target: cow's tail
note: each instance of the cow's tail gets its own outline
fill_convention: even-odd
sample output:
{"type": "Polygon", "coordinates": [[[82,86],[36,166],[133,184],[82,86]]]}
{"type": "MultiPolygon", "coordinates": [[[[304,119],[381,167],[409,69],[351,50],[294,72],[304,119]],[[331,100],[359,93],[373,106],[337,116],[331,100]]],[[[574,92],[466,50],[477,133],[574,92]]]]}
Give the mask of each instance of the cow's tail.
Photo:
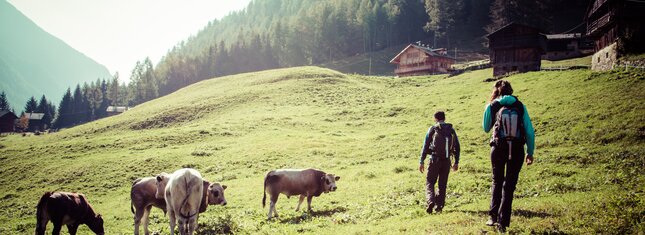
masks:
{"type": "Polygon", "coordinates": [[[187,178],[183,178],[185,179],[186,189],[186,194],[181,204],[179,209],[178,214],[185,219],[188,219],[194,216],[199,212],[197,210],[194,214],[190,214],[190,208],[188,212],[189,213],[188,215],[184,215],[182,212],[183,207],[186,205],[189,198],[191,194],[191,188],[187,178]]]}
{"type": "Polygon", "coordinates": [[[265,176],[264,181],[263,189],[264,191],[262,201],[262,205],[264,209],[266,202],[265,204],[266,200],[266,189],[268,181],[269,175],[271,173],[269,173],[265,176]]]}
{"type": "Polygon", "coordinates": [[[276,180],[276,175],[272,175],[273,171],[271,171],[265,176],[264,181],[264,192],[262,202],[263,209],[265,207],[266,201],[266,190],[267,186],[276,180]]]}
{"type": "Polygon", "coordinates": [[[37,205],[37,214],[36,219],[37,217],[35,234],[38,235],[45,235],[45,231],[46,223],[47,225],[49,218],[48,219],[47,205],[49,197],[53,194],[50,192],[45,192],[41,197],[37,205]]]}
{"type": "Polygon", "coordinates": [[[133,193],[134,187],[135,185],[143,179],[141,178],[137,178],[137,179],[133,181],[132,185],[131,194],[131,211],[134,215],[135,213],[133,205],[133,200],[132,202],[133,195],[134,191],[133,193]]]}

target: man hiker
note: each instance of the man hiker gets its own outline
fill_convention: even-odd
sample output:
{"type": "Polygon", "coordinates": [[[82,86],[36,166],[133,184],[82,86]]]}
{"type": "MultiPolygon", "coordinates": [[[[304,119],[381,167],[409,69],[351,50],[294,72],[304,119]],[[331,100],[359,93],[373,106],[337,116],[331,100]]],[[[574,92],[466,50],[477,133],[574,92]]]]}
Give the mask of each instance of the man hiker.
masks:
{"type": "Polygon", "coordinates": [[[442,212],[445,202],[445,197],[448,177],[451,166],[450,155],[453,155],[455,163],[451,167],[455,172],[458,168],[460,152],[460,147],[458,138],[451,124],[445,122],[445,113],[441,111],[434,113],[436,125],[430,127],[426,135],[421,153],[419,170],[422,174],[424,171],[424,161],[427,155],[430,155],[426,179],[426,193],[427,207],[426,212],[431,214],[433,209],[438,213],[442,212]],[[435,192],[435,184],[438,179],[438,192],[435,192]]]}
{"type": "Polygon", "coordinates": [[[524,161],[524,145],[527,145],[526,164],[530,166],[533,162],[534,146],[534,130],[526,107],[513,95],[513,90],[510,83],[504,80],[500,80],[495,83],[490,100],[486,107],[483,118],[483,128],[485,132],[493,131],[490,143],[491,149],[490,155],[492,167],[492,196],[489,214],[489,219],[485,224],[491,226],[496,225],[499,232],[505,232],[510,223],[512,201],[515,188],[518,181],[519,173],[524,161]]]}

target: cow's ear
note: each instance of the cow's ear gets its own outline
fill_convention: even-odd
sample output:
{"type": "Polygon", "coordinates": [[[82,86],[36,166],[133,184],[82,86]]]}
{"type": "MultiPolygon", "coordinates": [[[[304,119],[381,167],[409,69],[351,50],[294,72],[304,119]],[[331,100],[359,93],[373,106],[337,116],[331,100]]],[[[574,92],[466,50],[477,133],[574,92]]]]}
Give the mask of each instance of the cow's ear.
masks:
{"type": "Polygon", "coordinates": [[[228,188],[227,187],[226,185],[222,185],[222,187],[224,190],[228,188]]]}
{"type": "Polygon", "coordinates": [[[335,176],[335,181],[339,181],[340,177],[341,176],[335,176]]]}

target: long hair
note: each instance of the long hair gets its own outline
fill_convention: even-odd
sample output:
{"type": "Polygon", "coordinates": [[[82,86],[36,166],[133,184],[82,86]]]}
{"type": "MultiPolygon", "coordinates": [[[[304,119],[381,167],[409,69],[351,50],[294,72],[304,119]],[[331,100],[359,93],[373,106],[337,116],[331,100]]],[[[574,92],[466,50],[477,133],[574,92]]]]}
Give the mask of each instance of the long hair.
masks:
{"type": "Polygon", "coordinates": [[[491,96],[489,102],[492,102],[497,98],[504,95],[512,95],[513,91],[513,90],[509,81],[504,80],[500,80],[495,83],[495,84],[493,88],[491,96]]]}

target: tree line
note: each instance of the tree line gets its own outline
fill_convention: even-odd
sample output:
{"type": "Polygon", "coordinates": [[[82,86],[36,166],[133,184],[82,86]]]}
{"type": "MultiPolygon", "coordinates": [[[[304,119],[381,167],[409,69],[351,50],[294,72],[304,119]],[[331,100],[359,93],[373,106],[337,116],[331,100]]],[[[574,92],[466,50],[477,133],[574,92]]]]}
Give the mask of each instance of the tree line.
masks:
{"type": "Polygon", "coordinates": [[[234,12],[219,20],[213,20],[195,35],[173,47],[155,66],[149,58],[137,62],[130,75],[129,83],[120,82],[118,73],[108,80],[98,80],[89,84],[78,84],[74,90],[68,89],[60,102],[52,124],[58,128],[71,126],[107,116],[105,110],[108,105],[121,106],[133,106],[170,93],[201,80],[233,74],[285,67],[320,64],[359,54],[419,41],[433,46],[450,48],[458,47],[473,51],[486,52],[485,35],[511,22],[516,22],[540,28],[546,32],[568,28],[579,23],[590,0],[575,0],[563,2],[554,0],[536,1],[528,0],[305,0],[254,0],[242,11],[234,12]]]}

